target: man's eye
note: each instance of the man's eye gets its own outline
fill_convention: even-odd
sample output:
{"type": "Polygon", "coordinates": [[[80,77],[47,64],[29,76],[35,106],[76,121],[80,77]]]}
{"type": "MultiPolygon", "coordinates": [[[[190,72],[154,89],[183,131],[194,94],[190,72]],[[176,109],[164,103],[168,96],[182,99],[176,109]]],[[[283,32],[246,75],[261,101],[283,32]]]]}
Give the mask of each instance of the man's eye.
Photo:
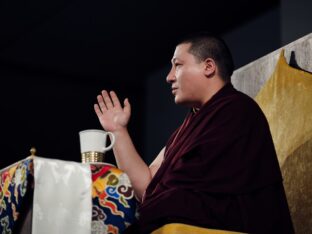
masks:
{"type": "Polygon", "coordinates": [[[183,64],[177,63],[174,64],[176,68],[177,67],[183,64]]]}

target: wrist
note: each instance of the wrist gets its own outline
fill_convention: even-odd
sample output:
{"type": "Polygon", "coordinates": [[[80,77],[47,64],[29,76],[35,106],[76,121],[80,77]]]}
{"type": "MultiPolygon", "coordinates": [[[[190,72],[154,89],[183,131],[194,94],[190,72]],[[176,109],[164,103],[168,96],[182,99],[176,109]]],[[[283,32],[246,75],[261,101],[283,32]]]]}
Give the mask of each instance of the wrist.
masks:
{"type": "Polygon", "coordinates": [[[127,127],[122,127],[120,128],[119,128],[111,132],[116,136],[119,136],[128,135],[128,132],[127,127]]]}

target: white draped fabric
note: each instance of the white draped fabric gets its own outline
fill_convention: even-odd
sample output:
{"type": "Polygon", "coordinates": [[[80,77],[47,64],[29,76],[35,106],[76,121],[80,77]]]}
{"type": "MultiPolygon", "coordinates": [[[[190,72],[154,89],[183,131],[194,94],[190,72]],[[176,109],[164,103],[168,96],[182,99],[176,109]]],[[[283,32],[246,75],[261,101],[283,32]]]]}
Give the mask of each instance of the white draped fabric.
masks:
{"type": "Polygon", "coordinates": [[[92,183],[91,178],[91,173],[89,164],[84,164],[52,159],[47,159],[40,157],[34,157],[34,181],[35,181],[33,213],[32,226],[32,234],[91,234],[92,204],[91,187],[92,183]]]}

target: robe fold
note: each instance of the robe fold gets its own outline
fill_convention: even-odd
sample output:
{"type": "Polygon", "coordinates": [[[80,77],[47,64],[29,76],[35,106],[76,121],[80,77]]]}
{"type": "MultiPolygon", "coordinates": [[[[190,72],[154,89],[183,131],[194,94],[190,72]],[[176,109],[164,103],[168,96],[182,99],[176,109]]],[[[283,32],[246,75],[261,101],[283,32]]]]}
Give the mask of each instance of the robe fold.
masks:
{"type": "Polygon", "coordinates": [[[148,233],[167,223],[184,223],[208,228],[255,233],[293,233],[293,229],[283,186],[281,174],[267,120],[255,101],[246,95],[234,89],[231,84],[226,84],[199,111],[189,113],[182,124],[169,139],[167,143],[163,162],[147,188],[142,202],[139,207],[140,218],[139,225],[142,233],[148,233]]]}

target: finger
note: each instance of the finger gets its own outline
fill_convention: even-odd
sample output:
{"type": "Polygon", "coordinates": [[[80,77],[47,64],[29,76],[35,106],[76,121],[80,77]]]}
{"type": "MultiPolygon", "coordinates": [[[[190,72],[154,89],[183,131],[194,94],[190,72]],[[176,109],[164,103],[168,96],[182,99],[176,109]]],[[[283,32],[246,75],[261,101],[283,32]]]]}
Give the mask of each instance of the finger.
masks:
{"type": "Polygon", "coordinates": [[[97,98],[98,103],[99,107],[99,109],[103,112],[107,110],[107,107],[106,106],[103,98],[102,95],[98,95],[97,98]]]}
{"type": "Polygon", "coordinates": [[[131,113],[131,106],[127,97],[124,101],[124,106],[123,110],[126,114],[130,115],[131,113]]]}
{"type": "Polygon", "coordinates": [[[109,109],[113,107],[113,105],[111,99],[107,91],[105,90],[102,91],[102,97],[103,95],[104,102],[108,110],[109,109]]]}
{"type": "Polygon", "coordinates": [[[99,119],[100,117],[102,114],[102,113],[98,104],[94,104],[94,108],[95,112],[98,117],[99,119]]]}
{"type": "Polygon", "coordinates": [[[120,108],[121,106],[120,102],[118,97],[114,91],[111,91],[110,94],[114,107],[120,108]]]}

